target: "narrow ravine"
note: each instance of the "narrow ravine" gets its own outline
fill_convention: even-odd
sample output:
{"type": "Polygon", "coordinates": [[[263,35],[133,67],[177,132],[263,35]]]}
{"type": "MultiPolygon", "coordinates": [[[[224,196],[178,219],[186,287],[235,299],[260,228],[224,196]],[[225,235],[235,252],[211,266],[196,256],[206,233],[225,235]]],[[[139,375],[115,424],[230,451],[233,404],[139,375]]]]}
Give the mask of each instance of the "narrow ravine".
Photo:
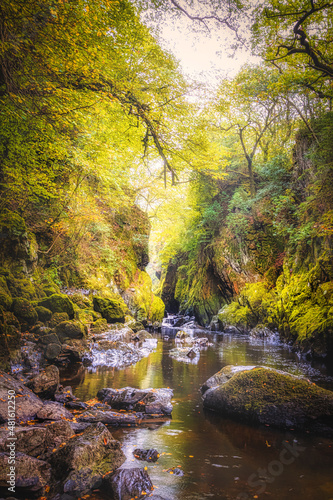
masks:
{"type": "Polygon", "coordinates": [[[210,345],[200,351],[200,357],[185,362],[172,359],[168,353],[175,347],[175,335],[178,329],[162,329],[162,333],[153,335],[158,338],[156,350],[135,364],[122,369],[102,367],[86,368],[75,376],[66,377],[66,383],[71,383],[77,396],[83,401],[93,398],[99,389],[105,387],[121,388],[128,386],[144,389],[150,387],[158,388],[169,387],[174,390],[172,418],[163,424],[150,423],[138,428],[110,428],[114,437],[120,440],[127,459],[123,468],[146,467],[155,487],[154,494],[166,500],[179,499],[240,499],[253,498],[327,500],[333,497],[332,463],[333,451],[330,441],[324,438],[292,431],[286,432],[274,430],[268,427],[253,427],[227,419],[203,410],[199,388],[210,376],[226,365],[264,365],[305,376],[317,384],[329,389],[333,389],[333,377],[323,365],[315,366],[301,360],[282,343],[250,338],[244,335],[190,331],[193,336],[208,336],[210,345]],[[157,463],[140,462],[133,457],[134,448],[156,448],[161,455],[157,463]],[[288,464],[282,464],[279,457],[287,445],[294,451],[295,458],[288,464]],[[181,470],[178,475],[174,468],[181,470]]]}

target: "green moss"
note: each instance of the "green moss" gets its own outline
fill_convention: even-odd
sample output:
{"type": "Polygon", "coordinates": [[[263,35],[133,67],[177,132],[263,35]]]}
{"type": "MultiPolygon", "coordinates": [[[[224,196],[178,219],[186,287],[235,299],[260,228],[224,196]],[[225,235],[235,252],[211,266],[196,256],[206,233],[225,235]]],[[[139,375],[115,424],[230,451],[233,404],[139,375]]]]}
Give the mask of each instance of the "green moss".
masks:
{"type": "Polygon", "coordinates": [[[39,305],[51,310],[53,312],[66,312],[70,318],[74,318],[74,309],[73,304],[67,295],[61,294],[54,294],[50,296],[43,299],[39,301],[39,305]]]}
{"type": "Polygon", "coordinates": [[[12,305],[12,311],[22,324],[31,326],[36,323],[38,319],[38,315],[35,309],[27,299],[23,298],[14,298],[12,305]]]}
{"type": "Polygon", "coordinates": [[[90,325],[91,333],[95,334],[100,333],[102,333],[108,330],[108,326],[107,322],[105,318],[102,318],[97,320],[90,325]]]}
{"type": "Polygon", "coordinates": [[[11,277],[7,279],[8,287],[13,297],[20,297],[25,298],[29,300],[33,300],[37,298],[36,290],[33,283],[29,279],[25,278],[17,278],[11,277]]]}
{"type": "Polygon", "coordinates": [[[63,312],[64,313],[53,313],[50,322],[50,327],[54,328],[55,327],[62,322],[70,320],[69,319],[69,317],[67,313],[63,312]]]}
{"type": "Polygon", "coordinates": [[[42,288],[46,296],[48,297],[54,294],[59,294],[60,292],[60,291],[59,287],[54,284],[46,284],[48,285],[44,285],[42,288]]]}
{"type": "Polygon", "coordinates": [[[162,322],[164,316],[165,308],[164,302],[158,297],[154,295],[153,300],[152,300],[149,312],[149,318],[152,323],[157,322],[162,322]]]}
{"type": "Polygon", "coordinates": [[[251,370],[237,373],[227,382],[222,387],[224,392],[234,399],[235,405],[239,407],[246,406],[247,411],[262,411],[269,404],[277,406],[291,402],[296,406],[304,406],[310,409],[315,409],[319,403],[325,407],[325,398],[329,398],[332,403],[333,399],[333,393],[308,382],[307,380],[297,378],[293,376],[279,373],[276,371],[263,368],[255,368],[251,370]]]}
{"type": "Polygon", "coordinates": [[[74,314],[75,319],[81,322],[86,324],[90,323],[94,321],[94,316],[93,311],[92,311],[88,309],[78,309],[76,310],[75,311],[75,316],[74,314]]]}
{"type": "Polygon", "coordinates": [[[38,315],[38,320],[44,323],[51,320],[52,315],[52,311],[42,306],[35,306],[35,309],[38,315]]]}
{"type": "Polygon", "coordinates": [[[2,307],[6,310],[9,310],[12,304],[12,298],[5,279],[3,276],[0,276],[0,307],[2,307]]]}
{"type": "Polygon", "coordinates": [[[63,342],[67,339],[82,339],[85,335],[85,331],[84,327],[80,322],[76,321],[64,321],[56,326],[56,332],[61,342],[63,342]]]}
{"type": "Polygon", "coordinates": [[[93,305],[92,301],[88,298],[78,293],[71,296],[71,299],[73,303],[78,305],[79,308],[84,309],[91,308],[94,306],[93,305]]]}
{"type": "Polygon", "coordinates": [[[124,302],[121,298],[117,299],[110,299],[102,297],[96,296],[93,298],[93,302],[95,311],[100,312],[105,319],[106,319],[108,323],[118,323],[116,322],[125,323],[125,316],[127,308],[126,304],[124,302]]]}

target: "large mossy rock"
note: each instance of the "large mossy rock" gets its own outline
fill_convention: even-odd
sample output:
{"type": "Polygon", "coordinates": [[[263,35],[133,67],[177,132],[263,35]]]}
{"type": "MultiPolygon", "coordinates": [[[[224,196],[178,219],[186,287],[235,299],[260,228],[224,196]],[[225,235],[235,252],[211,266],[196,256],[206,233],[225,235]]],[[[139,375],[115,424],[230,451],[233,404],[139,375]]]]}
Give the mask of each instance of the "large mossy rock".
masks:
{"type": "Polygon", "coordinates": [[[311,431],[328,435],[333,435],[333,393],[317,386],[307,380],[265,367],[243,367],[243,369],[227,366],[215,375],[217,385],[212,387],[212,379],[204,384],[211,387],[203,394],[203,403],[205,408],[215,411],[223,415],[254,424],[264,424],[282,428],[291,428],[303,431],[311,431]]]}
{"type": "Polygon", "coordinates": [[[117,299],[112,299],[96,296],[93,299],[94,310],[102,314],[103,318],[105,318],[108,323],[125,323],[125,317],[127,306],[121,298],[117,299]]]}
{"type": "Polygon", "coordinates": [[[64,312],[68,314],[69,318],[74,319],[74,308],[73,304],[67,295],[55,293],[39,301],[38,305],[46,308],[50,310],[54,313],[64,313],[64,312]]]}
{"type": "Polygon", "coordinates": [[[38,317],[38,320],[44,323],[51,320],[52,315],[52,311],[42,306],[36,306],[35,309],[37,313],[38,317]]]}
{"type": "Polygon", "coordinates": [[[78,321],[64,321],[56,326],[56,332],[61,342],[64,342],[65,339],[82,339],[85,335],[85,329],[83,325],[78,321]]]}
{"type": "Polygon", "coordinates": [[[90,325],[90,329],[91,333],[95,334],[102,333],[108,330],[109,326],[108,328],[107,320],[105,318],[101,318],[97,320],[90,325]]]}
{"type": "Polygon", "coordinates": [[[11,309],[14,314],[24,326],[31,326],[36,323],[38,319],[38,315],[35,309],[32,305],[27,299],[23,298],[15,298],[12,303],[11,309]]]}

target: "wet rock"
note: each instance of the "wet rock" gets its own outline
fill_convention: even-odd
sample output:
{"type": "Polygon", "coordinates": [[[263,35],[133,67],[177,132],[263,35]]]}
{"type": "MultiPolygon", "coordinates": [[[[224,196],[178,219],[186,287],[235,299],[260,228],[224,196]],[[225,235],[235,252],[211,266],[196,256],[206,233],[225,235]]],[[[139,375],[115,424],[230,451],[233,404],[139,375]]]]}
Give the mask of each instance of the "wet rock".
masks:
{"type": "MultiPolygon", "coordinates": [[[[36,457],[44,452],[46,448],[45,442],[46,434],[46,430],[44,427],[36,426],[16,426],[14,430],[15,446],[15,451],[23,453],[31,456],[36,457]]],[[[0,429],[0,450],[3,452],[8,452],[8,430],[5,426],[0,429]]]]}
{"type": "Polygon", "coordinates": [[[28,387],[33,390],[33,392],[42,398],[52,398],[57,390],[59,385],[59,371],[57,367],[53,365],[50,365],[33,378],[28,381],[28,387]]]}
{"type": "Polygon", "coordinates": [[[64,479],[73,471],[78,471],[84,468],[90,469],[93,475],[98,469],[100,476],[109,471],[118,468],[125,460],[119,441],[115,440],[103,423],[97,423],[91,425],[85,429],[81,435],[76,435],[70,439],[64,446],[58,448],[50,457],[50,462],[56,478],[60,479],[64,479]]]}
{"type": "Polygon", "coordinates": [[[135,341],[143,341],[147,339],[151,339],[153,338],[151,334],[145,330],[143,329],[132,335],[132,340],[135,341]]]}
{"type": "Polygon", "coordinates": [[[146,449],[148,450],[138,448],[133,451],[133,454],[136,459],[145,461],[150,462],[156,462],[160,456],[159,452],[155,449],[146,449]]]}
{"type": "Polygon", "coordinates": [[[39,365],[42,358],[42,352],[38,350],[37,346],[34,342],[26,341],[25,341],[21,348],[21,357],[23,364],[29,368],[36,369],[37,369],[39,365]]]}
{"type": "Polygon", "coordinates": [[[250,331],[250,336],[254,338],[270,338],[275,336],[274,332],[273,332],[268,328],[265,326],[261,324],[258,324],[257,326],[250,331]]]}
{"type": "MultiPolygon", "coordinates": [[[[29,498],[29,495],[37,493],[41,495],[51,479],[51,470],[50,465],[46,462],[27,455],[22,453],[18,452],[15,459],[15,474],[16,472],[15,483],[16,489],[15,494],[21,497],[29,498]]],[[[8,484],[7,482],[8,478],[7,474],[8,470],[8,453],[0,453],[0,487],[8,489],[8,484]]]]}
{"type": "Polygon", "coordinates": [[[202,394],[211,388],[221,385],[225,383],[235,374],[242,371],[251,370],[257,367],[255,365],[245,366],[238,366],[228,365],[215,374],[211,377],[202,385],[200,389],[202,394]]]}
{"type": "Polygon", "coordinates": [[[71,495],[71,498],[75,497],[76,498],[84,496],[88,493],[93,489],[99,488],[102,484],[102,474],[87,467],[83,467],[78,471],[76,470],[71,472],[65,480],[63,489],[65,493],[71,495]]]}
{"type": "Polygon", "coordinates": [[[128,387],[119,390],[110,388],[105,388],[100,390],[97,395],[98,399],[110,405],[114,409],[120,409],[137,411],[149,414],[161,414],[170,415],[172,411],[171,399],[173,395],[173,390],[164,388],[158,389],[150,389],[141,390],[128,387]]]}
{"type": "Polygon", "coordinates": [[[8,419],[8,395],[13,393],[7,391],[12,391],[15,396],[15,413],[17,422],[25,422],[34,419],[37,413],[43,406],[43,401],[29,389],[23,385],[23,383],[12,377],[4,372],[0,371],[0,423],[5,423],[8,419]]]}
{"type": "Polygon", "coordinates": [[[176,348],[169,351],[169,355],[173,358],[179,361],[187,363],[192,362],[198,362],[198,361],[200,357],[200,350],[196,347],[184,347],[182,348],[176,348]]]}
{"type": "Polygon", "coordinates": [[[42,332],[42,335],[40,335],[38,340],[39,344],[41,344],[45,346],[51,343],[55,343],[61,345],[60,341],[56,333],[50,329],[46,328],[43,329],[47,331],[45,333],[40,331],[41,334],[42,332]]]}
{"type": "Polygon", "coordinates": [[[180,477],[184,476],[184,473],[182,469],[177,467],[173,467],[168,469],[167,469],[166,473],[167,472],[176,476],[180,477]]]}
{"type": "Polygon", "coordinates": [[[103,480],[103,486],[107,491],[111,490],[113,494],[113,498],[116,500],[129,500],[136,497],[141,497],[144,491],[144,494],[149,493],[153,490],[153,485],[146,470],[139,468],[133,468],[131,469],[121,469],[112,474],[108,474],[103,480]]]}
{"type": "Polygon", "coordinates": [[[210,409],[224,415],[254,424],[266,424],[280,428],[291,428],[303,431],[307,430],[329,436],[333,436],[333,393],[319,387],[307,380],[264,367],[256,367],[249,370],[239,370],[227,381],[206,391],[203,396],[203,403],[205,408],[210,409]]]}
{"type": "Polygon", "coordinates": [[[100,422],[104,424],[112,425],[117,426],[135,426],[140,422],[140,418],[134,414],[127,414],[111,411],[106,411],[95,409],[90,409],[81,414],[78,418],[78,422],[87,422],[91,423],[100,422]]]}
{"type": "Polygon", "coordinates": [[[61,353],[62,349],[61,350],[61,345],[57,343],[51,343],[47,345],[44,351],[44,357],[49,361],[54,361],[58,358],[61,353]]]}
{"type": "Polygon", "coordinates": [[[63,344],[62,347],[62,356],[70,361],[75,362],[80,362],[85,353],[85,349],[80,349],[79,347],[73,346],[67,344],[63,344]]]}
{"type": "Polygon", "coordinates": [[[72,429],[75,434],[79,434],[81,433],[91,425],[91,423],[87,422],[72,422],[74,421],[70,422],[69,423],[72,429]]]}
{"type": "Polygon", "coordinates": [[[42,407],[37,413],[37,418],[41,420],[52,420],[73,419],[73,414],[65,408],[62,404],[55,402],[50,401],[45,403],[42,407]]]}
{"type": "Polygon", "coordinates": [[[63,404],[70,401],[75,401],[73,400],[78,399],[73,395],[71,386],[60,386],[58,391],[54,394],[54,400],[58,402],[63,404]]]}
{"type": "Polygon", "coordinates": [[[189,334],[186,332],[182,330],[178,331],[175,337],[175,341],[184,341],[189,338],[191,338],[189,334]]]}
{"type": "Polygon", "coordinates": [[[56,448],[69,439],[75,434],[75,432],[72,427],[72,423],[65,420],[59,420],[59,421],[48,423],[46,423],[44,427],[46,431],[45,440],[46,448],[52,449],[56,448]]]}

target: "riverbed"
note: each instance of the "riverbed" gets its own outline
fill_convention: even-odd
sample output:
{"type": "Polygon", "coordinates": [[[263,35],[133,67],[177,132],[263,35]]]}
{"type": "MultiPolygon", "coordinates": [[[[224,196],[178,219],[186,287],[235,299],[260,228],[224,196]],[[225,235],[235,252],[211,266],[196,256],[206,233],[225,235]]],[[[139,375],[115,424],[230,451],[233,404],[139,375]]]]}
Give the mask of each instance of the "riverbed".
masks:
{"type": "Polygon", "coordinates": [[[137,428],[109,428],[114,437],[121,441],[127,460],[123,467],[146,467],[154,485],[154,494],[166,500],[235,499],[265,499],[326,500],[333,499],[333,442],[325,438],[291,431],[283,432],[266,427],[253,427],[221,417],[203,410],[199,388],[211,376],[226,365],[264,365],[305,376],[320,386],[333,390],[333,374],[321,363],[314,365],[301,359],[281,342],[250,338],[246,335],[215,333],[191,330],[190,334],[196,337],[208,336],[211,345],[200,351],[200,356],[182,361],[171,358],[169,353],[175,346],[175,335],[178,329],[163,329],[162,333],[154,334],[158,340],[156,350],[135,364],[121,369],[105,367],[86,367],[66,378],[65,383],[72,385],[76,396],[85,401],[95,397],[98,390],[104,387],[122,388],[128,386],[142,389],[168,387],[174,390],[172,418],[161,424],[152,422],[137,428]],[[156,448],[161,455],[157,463],[141,462],[133,457],[134,448],[156,448]],[[183,475],[178,475],[176,469],[182,471],[183,475]]]}

